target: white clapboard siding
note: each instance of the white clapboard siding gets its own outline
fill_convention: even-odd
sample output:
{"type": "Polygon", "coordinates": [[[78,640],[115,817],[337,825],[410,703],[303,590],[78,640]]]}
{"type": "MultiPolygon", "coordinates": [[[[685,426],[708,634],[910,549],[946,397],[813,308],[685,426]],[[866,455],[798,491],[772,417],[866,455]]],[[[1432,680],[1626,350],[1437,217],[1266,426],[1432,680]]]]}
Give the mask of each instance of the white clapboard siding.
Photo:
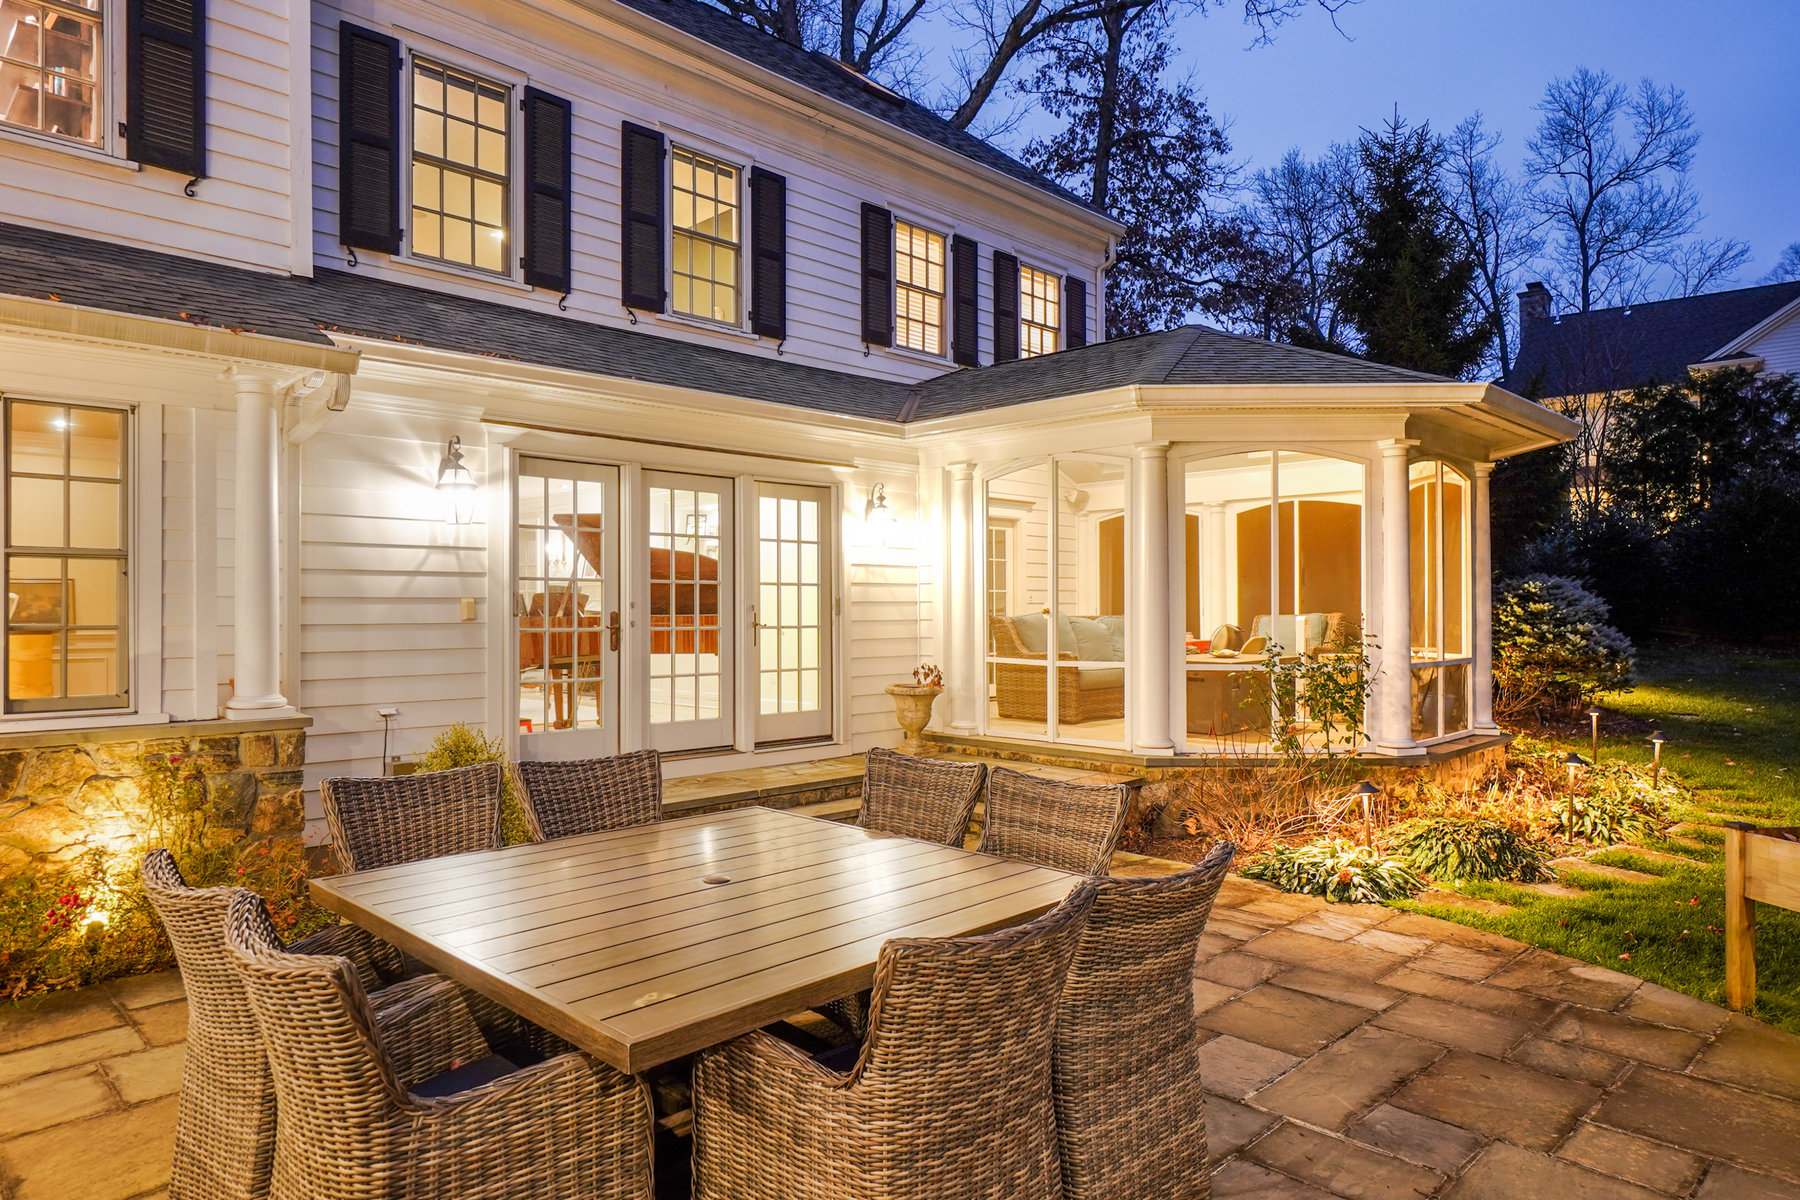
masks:
{"type": "Polygon", "coordinates": [[[1800,373],[1800,310],[1796,310],[1782,322],[1764,333],[1745,349],[1748,353],[1761,356],[1764,360],[1764,370],[1768,372],[1800,373]]]}

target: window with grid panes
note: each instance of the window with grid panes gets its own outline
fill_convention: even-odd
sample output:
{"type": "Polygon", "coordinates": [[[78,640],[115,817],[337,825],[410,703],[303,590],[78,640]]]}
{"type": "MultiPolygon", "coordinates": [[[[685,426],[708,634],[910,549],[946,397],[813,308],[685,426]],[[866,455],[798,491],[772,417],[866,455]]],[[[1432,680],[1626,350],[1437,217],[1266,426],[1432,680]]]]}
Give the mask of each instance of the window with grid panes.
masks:
{"type": "Polygon", "coordinates": [[[671,152],[671,295],[674,312],[733,325],[741,323],[739,268],[741,249],[741,173],[738,168],[676,146],[671,152]]]}
{"type": "Polygon", "coordinates": [[[413,126],[411,251],[418,256],[499,273],[508,272],[510,88],[424,59],[413,60],[413,126]]]}
{"type": "Polygon", "coordinates": [[[945,238],[941,235],[904,221],[896,221],[894,237],[896,346],[936,355],[944,354],[945,294],[945,238]]]}
{"type": "Polygon", "coordinates": [[[1061,323],[1060,280],[1058,276],[1035,268],[1021,265],[1019,274],[1020,288],[1020,356],[1026,358],[1053,353],[1058,349],[1061,323]]]}
{"type": "Polygon", "coordinates": [[[72,4],[63,0],[0,0],[0,124],[98,145],[105,140],[101,106],[103,0],[72,4]]]}

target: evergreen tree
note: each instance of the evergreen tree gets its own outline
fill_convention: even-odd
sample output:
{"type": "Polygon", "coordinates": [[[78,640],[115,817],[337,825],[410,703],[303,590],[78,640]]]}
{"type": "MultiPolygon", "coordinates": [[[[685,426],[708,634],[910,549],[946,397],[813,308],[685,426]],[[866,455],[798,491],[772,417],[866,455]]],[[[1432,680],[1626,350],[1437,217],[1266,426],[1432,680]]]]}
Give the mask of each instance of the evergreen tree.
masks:
{"type": "Polygon", "coordinates": [[[1337,283],[1339,311],[1359,333],[1362,354],[1373,361],[1458,378],[1482,362],[1494,337],[1492,319],[1481,312],[1472,287],[1480,265],[1469,254],[1441,182],[1443,148],[1426,123],[1414,128],[1397,116],[1379,133],[1365,131],[1358,145],[1359,177],[1351,202],[1352,218],[1337,283]]]}

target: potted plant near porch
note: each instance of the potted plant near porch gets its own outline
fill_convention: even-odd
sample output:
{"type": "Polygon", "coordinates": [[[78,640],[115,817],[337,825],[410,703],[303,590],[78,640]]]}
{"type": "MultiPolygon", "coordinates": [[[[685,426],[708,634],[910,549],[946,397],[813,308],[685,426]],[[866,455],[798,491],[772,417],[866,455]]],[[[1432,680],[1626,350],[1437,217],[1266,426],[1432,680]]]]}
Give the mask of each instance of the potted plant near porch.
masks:
{"type": "Polygon", "coordinates": [[[913,682],[889,684],[885,691],[894,698],[897,719],[905,737],[898,748],[902,753],[921,754],[925,747],[920,735],[929,722],[934,701],[943,690],[943,678],[938,666],[923,664],[913,672],[913,682]]]}

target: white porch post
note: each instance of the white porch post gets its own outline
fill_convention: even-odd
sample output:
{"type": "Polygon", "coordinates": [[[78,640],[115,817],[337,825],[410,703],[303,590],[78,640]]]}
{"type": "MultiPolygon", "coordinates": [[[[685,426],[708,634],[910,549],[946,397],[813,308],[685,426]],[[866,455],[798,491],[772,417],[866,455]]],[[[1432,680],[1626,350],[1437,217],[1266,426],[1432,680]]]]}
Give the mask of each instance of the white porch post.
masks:
{"type": "Polygon", "coordinates": [[[289,707],[280,689],[278,558],[278,490],[280,439],[280,401],[275,382],[269,377],[235,368],[228,374],[236,396],[236,473],[234,499],[233,691],[225,715],[235,718],[261,717],[289,707]]]}
{"type": "Polygon", "coordinates": [[[1495,464],[1487,461],[1473,464],[1473,680],[1472,730],[1479,733],[1499,733],[1493,718],[1492,691],[1492,560],[1490,518],[1490,484],[1495,464]]]}
{"type": "Polygon", "coordinates": [[[1174,752],[1170,715],[1170,662],[1175,649],[1170,634],[1169,443],[1149,443],[1134,447],[1131,500],[1134,532],[1129,543],[1127,570],[1131,585],[1131,609],[1127,621],[1130,738],[1135,753],[1166,754],[1174,752]]]}
{"type": "Polygon", "coordinates": [[[1411,733],[1412,723],[1410,520],[1408,453],[1419,442],[1407,439],[1392,439],[1381,442],[1383,558],[1382,619],[1374,717],[1370,734],[1378,752],[1401,757],[1418,752],[1411,733]]]}
{"type": "Polygon", "coordinates": [[[945,610],[945,648],[949,668],[946,681],[950,694],[949,729],[963,734],[977,730],[977,696],[985,693],[985,675],[980,660],[980,639],[977,629],[977,616],[984,606],[976,587],[977,569],[975,550],[981,544],[975,528],[976,512],[974,490],[975,464],[961,461],[950,466],[951,478],[944,597],[945,610]]]}
{"type": "Polygon", "coordinates": [[[1227,572],[1229,567],[1226,550],[1227,535],[1226,506],[1223,502],[1209,502],[1202,505],[1203,517],[1201,554],[1205,564],[1201,582],[1203,601],[1203,629],[1194,631],[1196,638],[1207,639],[1212,630],[1227,622],[1227,572]]]}

